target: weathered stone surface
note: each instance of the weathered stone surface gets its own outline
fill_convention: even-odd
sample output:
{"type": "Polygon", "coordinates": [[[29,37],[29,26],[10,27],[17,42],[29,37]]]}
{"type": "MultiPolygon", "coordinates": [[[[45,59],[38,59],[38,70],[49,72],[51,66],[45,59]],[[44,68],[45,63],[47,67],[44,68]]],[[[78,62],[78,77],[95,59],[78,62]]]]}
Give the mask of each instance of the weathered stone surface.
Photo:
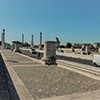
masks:
{"type": "MultiPolygon", "coordinates": [[[[66,95],[73,94],[70,96],[68,96],[69,100],[83,100],[87,100],[86,98],[84,99],[80,96],[80,92],[81,93],[89,91],[99,90],[100,88],[100,81],[97,81],[91,78],[89,78],[83,75],[78,74],[74,72],[61,68],[60,68],[55,65],[49,66],[48,67],[42,64],[38,63],[34,60],[33,63],[34,63],[33,65],[28,63],[29,64],[26,64],[29,60],[26,63],[26,60],[25,61],[24,65],[22,67],[22,62],[24,62],[24,58],[26,59],[26,58],[26,57],[19,55],[16,56],[19,57],[23,57],[20,59],[15,60],[20,63],[16,64],[13,64],[17,62],[15,62],[11,63],[11,65],[22,81],[32,95],[36,100],[41,99],[51,98],[51,99],[49,100],[68,100],[66,95]],[[77,93],[77,96],[73,95],[74,93],[77,93]],[[64,97],[59,97],[59,96],[63,96],[64,97]],[[54,97],[52,98],[50,97],[54,97]]],[[[91,95],[87,93],[86,92],[88,100],[91,100],[89,96],[91,95]]],[[[100,95],[98,94],[94,94],[97,95],[92,98],[96,98],[94,100],[100,95]]],[[[10,54],[9,57],[10,60],[12,57],[10,59],[10,54]]],[[[5,52],[4,54],[6,55],[5,52]]],[[[12,54],[14,54],[13,52],[12,54]]],[[[84,94],[83,96],[85,96],[84,94]]],[[[46,99],[48,100],[50,99],[46,99]]]]}
{"type": "Polygon", "coordinates": [[[33,97],[38,98],[46,98],[54,96],[58,96],[70,94],[78,92],[84,92],[93,90],[100,89],[100,82],[95,80],[79,74],[72,72],[71,71],[60,68],[59,68],[52,66],[47,67],[45,66],[29,66],[21,67],[21,66],[19,67],[15,66],[17,67],[13,67],[18,74],[19,76],[22,80],[25,85],[29,90],[30,92],[33,96],[33,97]]]}

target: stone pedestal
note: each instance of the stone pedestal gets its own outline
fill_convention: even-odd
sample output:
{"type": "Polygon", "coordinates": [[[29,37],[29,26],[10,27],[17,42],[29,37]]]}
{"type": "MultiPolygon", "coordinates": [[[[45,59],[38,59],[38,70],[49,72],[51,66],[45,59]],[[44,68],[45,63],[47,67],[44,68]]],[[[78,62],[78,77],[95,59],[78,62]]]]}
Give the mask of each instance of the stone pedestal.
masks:
{"type": "Polygon", "coordinates": [[[21,52],[20,47],[22,46],[20,44],[16,44],[15,42],[13,51],[16,52],[21,52]]]}
{"type": "Polygon", "coordinates": [[[15,44],[15,48],[16,50],[20,50],[20,45],[19,44],[15,44]]]}
{"type": "Polygon", "coordinates": [[[71,50],[73,52],[75,52],[74,47],[72,45],[71,50]]]}
{"type": "Polygon", "coordinates": [[[32,48],[33,50],[34,46],[32,43],[30,47],[31,48],[32,48]]]}
{"type": "Polygon", "coordinates": [[[44,43],[44,58],[43,56],[42,60],[45,61],[46,64],[56,64],[56,50],[55,43],[57,42],[53,41],[48,41],[44,43]]]}

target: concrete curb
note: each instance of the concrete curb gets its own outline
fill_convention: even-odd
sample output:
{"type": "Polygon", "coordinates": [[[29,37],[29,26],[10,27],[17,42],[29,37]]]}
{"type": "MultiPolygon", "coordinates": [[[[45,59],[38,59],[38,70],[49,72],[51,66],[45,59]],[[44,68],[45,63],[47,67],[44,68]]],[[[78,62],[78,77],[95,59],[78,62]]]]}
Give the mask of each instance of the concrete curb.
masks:
{"type": "Polygon", "coordinates": [[[77,93],[71,94],[60,96],[47,98],[41,99],[42,100],[100,100],[100,90],[94,90],[96,91],[92,91],[81,93],[77,93]]]}
{"type": "Polygon", "coordinates": [[[1,53],[1,54],[3,58],[4,62],[6,66],[5,65],[6,69],[6,73],[7,81],[8,89],[10,96],[11,100],[34,100],[32,96],[31,95],[28,90],[22,82],[20,78],[19,78],[17,74],[11,66],[9,62],[7,62],[7,60],[5,56],[4,56],[2,52],[1,53]]]}
{"type": "MultiPolygon", "coordinates": [[[[61,67],[61,68],[68,69],[68,70],[74,71],[74,72],[87,76],[87,77],[93,78],[93,79],[100,81],[100,72],[98,72],[94,70],[90,70],[90,69],[88,69],[88,68],[86,69],[86,68],[82,68],[82,67],[80,67],[80,64],[74,64],[74,63],[71,64],[65,61],[66,63],[64,64],[64,62],[63,63],[59,63],[59,61],[58,62],[59,64],[58,64],[58,67],[61,67]],[[66,64],[66,65],[65,64],[66,64]]],[[[83,65],[84,66],[84,65],[83,65]]]]}
{"type": "Polygon", "coordinates": [[[38,60],[36,59],[23,54],[17,53],[17,54],[22,56],[25,57],[26,57],[30,59],[39,63],[45,65],[45,62],[40,60],[38,60]]]}

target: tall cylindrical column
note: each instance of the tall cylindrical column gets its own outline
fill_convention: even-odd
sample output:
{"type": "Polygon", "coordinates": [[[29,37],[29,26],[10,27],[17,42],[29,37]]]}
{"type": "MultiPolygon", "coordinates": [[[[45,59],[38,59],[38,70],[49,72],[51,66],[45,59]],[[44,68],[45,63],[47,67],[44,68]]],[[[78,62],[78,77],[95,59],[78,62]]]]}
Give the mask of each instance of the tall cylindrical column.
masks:
{"type": "Polygon", "coordinates": [[[33,34],[32,36],[31,39],[32,37],[31,44],[31,45],[35,44],[33,42],[33,36],[34,38],[33,34]]]}
{"type": "Polygon", "coordinates": [[[34,36],[32,34],[31,39],[31,48],[34,48],[34,45],[33,40],[34,36]]]}
{"type": "Polygon", "coordinates": [[[5,29],[3,29],[2,38],[2,47],[0,48],[5,49],[5,29]]]}
{"type": "Polygon", "coordinates": [[[24,44],[24,34],[22,34],[22,44],[24,44]]]}
{"type": "Polygon", "coordinates": [[[40,50],[42,47],[42,32],[40,32],[40,50]]]}

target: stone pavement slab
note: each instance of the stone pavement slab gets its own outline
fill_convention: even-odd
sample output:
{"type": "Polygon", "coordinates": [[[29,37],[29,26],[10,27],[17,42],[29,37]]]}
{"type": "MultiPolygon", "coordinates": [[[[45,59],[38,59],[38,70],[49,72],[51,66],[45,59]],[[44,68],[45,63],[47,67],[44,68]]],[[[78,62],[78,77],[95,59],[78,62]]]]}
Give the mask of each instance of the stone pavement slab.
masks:
{"type": "MultiPolygon", "coordinates": [[[[36,60],[33,61],[33,66],[28,63],[29,64],[24,64],[23,67],[21,62],[24,62],[24,57],[26,62],[26,56],[18,55],[16,54],[18,58],[18,56],[22,57],[22,59],[13,59],[13,56],[10,57],[10,55],[9,54],[9,59],[4,59],[6,60],[5,61],[9,62],[9,68],[8,67],[11,76],[14,82],[16,89],[17,90],[19,95],[21,96],[22,93],[22,98],[24,98],[23,100],[26,98],[27,98],[26,100],[27,100],[28,100],[27,95],[26,97],[24,97],[25,95],[22,90],[26,89],[27,90],[26,94],[29,90],[30,94],[31,95],[32,95],[35,100],[41,100],[39,99],[46,100],[91,100],[90,94],[91,95],[93,95],[93,100],[100,100],[96,98],[100,98],[100,90],[99,92],[100,86],[100,81],[98,81],[80,74],[73,72],[72,71],[61,68],[55,65],[53,66],[46,66],[40,63],[36,62],[36,60]],[[9,60],[10,59],[15,60],[15,62],[11,63],[10,64],[9,60]],[[95,90],[99,90],[96,92],[91,92],[95,90]],[[16,63],[16,61],[18,62],[16,65],[13,63],[16,63]],[[22,86],[23,88],[20,87],[22,86]],[[16,76],[18,77],[15,77],[16,76]],[[80,96],[81,95],[83,96],[80,96]]],[[[4,51],[3,53],[5,56],[6,58],[6,54],[9,52],[12,56],[13,53],[13,55],[16,53],[14,53],[10,51],[4,51]]],[[[31,61],[33,60],[31,59],[29,59],[29,56],[27,59],[31,61]]]]}

